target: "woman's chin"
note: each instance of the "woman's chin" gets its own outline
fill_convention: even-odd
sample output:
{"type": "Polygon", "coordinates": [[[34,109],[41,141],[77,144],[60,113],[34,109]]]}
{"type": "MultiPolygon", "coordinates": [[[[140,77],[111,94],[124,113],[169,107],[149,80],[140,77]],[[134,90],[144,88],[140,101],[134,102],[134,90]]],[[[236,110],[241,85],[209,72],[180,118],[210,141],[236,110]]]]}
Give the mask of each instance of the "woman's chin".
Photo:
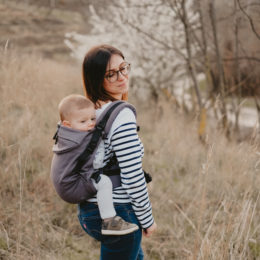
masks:
{"type": "Polygon", "coordinates": [[[108,92],[111,96],[117,99],[122,99],[118,97],[122,97],[122,95],[127,93],[128,91],[128,85],[123,85],[125,86],[120,85],[122,86],[117,86],[116,90],[115,88],[113,92],[108,92]]]}
{"type": "Polygon", "coordinates": [[[121,94],[125,94],[128,90],[128,84],[124,84],[124,85],[119,86],[121,94]]]}

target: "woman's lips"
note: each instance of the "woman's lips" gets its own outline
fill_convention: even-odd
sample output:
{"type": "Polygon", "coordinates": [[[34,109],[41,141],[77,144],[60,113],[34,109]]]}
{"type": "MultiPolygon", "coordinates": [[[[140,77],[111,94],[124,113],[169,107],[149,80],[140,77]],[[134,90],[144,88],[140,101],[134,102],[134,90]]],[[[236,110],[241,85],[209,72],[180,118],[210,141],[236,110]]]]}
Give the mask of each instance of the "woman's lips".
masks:
{"type": "Polygon", "coordinates": [[[128,83],[125,82],[117,86],[121,88],[126,87],[126,84],[128,83]]]}

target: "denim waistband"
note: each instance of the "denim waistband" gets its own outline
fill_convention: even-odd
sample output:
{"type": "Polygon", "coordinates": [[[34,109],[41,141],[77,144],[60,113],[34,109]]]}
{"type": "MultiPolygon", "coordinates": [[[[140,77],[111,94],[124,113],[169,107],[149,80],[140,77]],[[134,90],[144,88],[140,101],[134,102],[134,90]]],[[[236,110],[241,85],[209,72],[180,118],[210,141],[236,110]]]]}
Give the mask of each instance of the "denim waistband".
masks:
{"type": "MultiPolygon", "coordinates": [[[[79,206],[90,205],[98,205],[97,202],[93,202],[86,201],[82,202],[78,204],[79,206]]],[[[117,202],[112,204],[117,205],[131,205],[131,203],[130,202],[126,203],[128,202],[123,203],[119,203],[117,202]]]]}
{"type": "MultiPolygon", "coordinates": [[[[78,208],[87,209],[93,209],[98,207],[98,204],[95,202],[91,202],[86,201],[82,202],[78,204],[78,208]]],[[[114,203],[114,206],[117,207],[125,207],[132,208],[131,203],[114,203]]]]}

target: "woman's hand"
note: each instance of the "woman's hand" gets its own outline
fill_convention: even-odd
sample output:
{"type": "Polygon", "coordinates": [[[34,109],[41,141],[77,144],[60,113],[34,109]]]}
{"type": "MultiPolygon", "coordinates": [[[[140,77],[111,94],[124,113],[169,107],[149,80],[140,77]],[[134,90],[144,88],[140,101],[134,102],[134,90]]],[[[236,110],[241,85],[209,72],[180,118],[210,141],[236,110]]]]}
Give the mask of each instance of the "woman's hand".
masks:
{"type": "Polygon", "coordinates": [[[152,234],[157,228],[157,224],[154,222],[150,227],[144,230],[143,231],[143,235],[146,237],[150,237],[152,234]]]}

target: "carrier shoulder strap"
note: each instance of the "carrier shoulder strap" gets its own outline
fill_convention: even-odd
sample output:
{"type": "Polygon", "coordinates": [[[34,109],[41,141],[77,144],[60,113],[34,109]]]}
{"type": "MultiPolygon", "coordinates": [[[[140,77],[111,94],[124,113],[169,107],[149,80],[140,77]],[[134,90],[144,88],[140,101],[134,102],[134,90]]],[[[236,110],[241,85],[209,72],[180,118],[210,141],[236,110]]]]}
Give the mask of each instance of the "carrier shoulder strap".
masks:
{"type": "Polygon", "coordinates": [[[122,101],[113,101],[109,106],[101,115],[101,119],[99,120],[98,121],[93,132],[93,135],[89,143],[79,158],[75,169],[81,169],[84,164],[91,154],[93,153],[97,146],[99,141],[102,136],[107,135],[111,127],[114,120],[118,114],[123,108],[128,107],[132,109],[135,115],[136,115],[135,109],[133,106],[126,102],[122,101]]]}

